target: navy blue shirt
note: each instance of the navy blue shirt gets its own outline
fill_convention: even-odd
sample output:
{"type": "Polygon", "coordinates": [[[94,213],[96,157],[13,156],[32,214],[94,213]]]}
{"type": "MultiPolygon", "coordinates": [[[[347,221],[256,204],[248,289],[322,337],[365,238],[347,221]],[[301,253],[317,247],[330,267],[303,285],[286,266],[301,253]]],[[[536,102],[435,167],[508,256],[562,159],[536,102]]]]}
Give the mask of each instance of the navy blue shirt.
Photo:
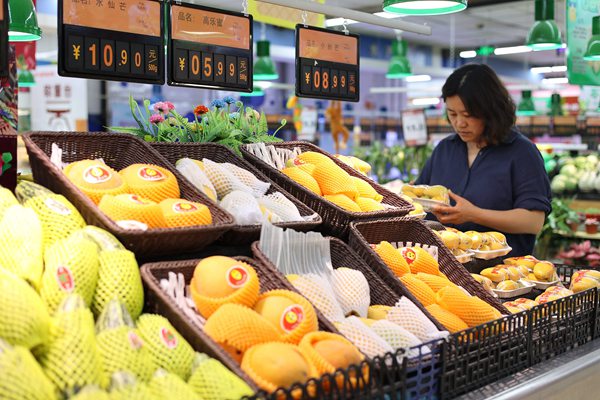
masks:
{"type": "MultiPolygon", "coordinates": [[[[454,134],[442,140],[434,150],[416,183],[430,185],[443,185],[480,208],[501,211],[519,208],[530,210],[538,210],[547,213],[551,211],[551,194],[549,181],[540,152],[532,142],[515,129],[502,144],[482,148],[469,169],[467,146],[458,135],[454,134]]],[[[532,253],[535,242],[535,234],[505,234],[508,242],[513,249],[509,256],[520,256],[532,253]]],[[[468,222],[454,227],[462,231],[473,230],[483,232],[495,229],[468,222]]]]}

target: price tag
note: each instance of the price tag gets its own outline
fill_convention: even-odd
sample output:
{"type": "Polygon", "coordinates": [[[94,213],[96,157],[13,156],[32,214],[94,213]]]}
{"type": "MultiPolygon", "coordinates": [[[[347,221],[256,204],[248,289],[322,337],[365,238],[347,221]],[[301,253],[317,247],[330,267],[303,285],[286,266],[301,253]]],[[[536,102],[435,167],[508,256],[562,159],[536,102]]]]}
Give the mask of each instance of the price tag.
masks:
{"type": "Polygon", "coordinates": [[[412,146],[427,144],[427,127],[425,115],[422,110],[407,110],[402,113],[402,125],[404,140],[407,146],[412,146]]]}
{"type": "Polygon", "coordinates": [[[9,68],[9,59],[8,36],[8,27],[9,23],[8,16],[8,0],[0,0],[0,76],[8,76],[9,68]]]}
{"type": "Polygon", "coordinates": [[[164,71],[163,9],[161,1],[156,0],[58,0],[59,55],[58,59],[59,75],[85,78],[159,84],[164,84],[164,71]]]}
{"type": "Polygon", "coordinates": [[[297,25],[296,30],[296,96],[304,97],[358,102],[360,97],[359,90],[359,35],[347,34],[314,27],[307,27],[303,25],[297,25]]]}
{"type": "Polygon", "coordinates": [[[253,58],[252,49],[252,16],[189,4],[175,4],[167,3],[167,13],[170,17],[167,29],[167,83],[172,86],[184,86],[244,92],[251,92],[253,84],[252,73],[253,58]]]}

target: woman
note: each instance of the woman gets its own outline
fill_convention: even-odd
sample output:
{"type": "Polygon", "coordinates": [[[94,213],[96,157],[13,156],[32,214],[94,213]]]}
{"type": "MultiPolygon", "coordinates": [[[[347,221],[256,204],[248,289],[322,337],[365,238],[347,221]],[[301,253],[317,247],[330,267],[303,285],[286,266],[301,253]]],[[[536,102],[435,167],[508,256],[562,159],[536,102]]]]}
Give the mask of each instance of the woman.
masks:
{"type": "Polygon", "coordinates": [[[485,231],[495,230],[504,233],[512,249],[510,256],[531,255],[535,242],[535,238],[543,226],[546,214],[551,211],[551,194],[548,176],[545,171],[542,157],[536,146],[515,129],[515,106],[509,94],[493,70],[489,66],[478,64],[468,64],[454,71],[447,80],[442,89],[442,97],[446,104],[447,117],[456,133],[440,142],[427,162],[416,184],[442,185],[450,189],[450,197],[455,206],[437,206],[432,211],[438,221],[464,231],[472,230],[485,231]]]}

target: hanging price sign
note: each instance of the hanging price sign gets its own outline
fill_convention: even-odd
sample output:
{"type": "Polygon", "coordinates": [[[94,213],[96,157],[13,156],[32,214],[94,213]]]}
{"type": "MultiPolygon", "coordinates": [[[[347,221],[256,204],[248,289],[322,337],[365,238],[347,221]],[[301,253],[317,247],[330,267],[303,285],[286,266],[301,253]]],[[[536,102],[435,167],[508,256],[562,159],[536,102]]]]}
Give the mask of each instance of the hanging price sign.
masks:
{"type": "Polygon", "coordinates": [[[319,28],[297,25],[296,30],[296,93],[298,97],[304,97],[359,102],[359,35],[347,34],[340,32],[335,32],[319,28]]]}
{"type": "Polygon", "coordinates": [[[167,12],[170,16],[168,25],[167,54],[168,63],[167,74],[167,84],[174,86],[184,86],[244,92],[251,92],[253,83],[252,74],[253,59],[252,48],[252,16],[188,4],[168,4],[167,12]]]}
{"type": "Polygon", "coordinates": [[[7,76],[9,71],[9,60],[8,37],[8,27],[9,23],[8,18],[8,0],[0,0],[0,76],[7,76]]]}
{"type": "Polygon", "coordinates": [[[159,0],[58,0],[59,55],[58,59],[59,75],[86,78],[160,84],[164,84],[164,73],[163,6],[159,0]]]}

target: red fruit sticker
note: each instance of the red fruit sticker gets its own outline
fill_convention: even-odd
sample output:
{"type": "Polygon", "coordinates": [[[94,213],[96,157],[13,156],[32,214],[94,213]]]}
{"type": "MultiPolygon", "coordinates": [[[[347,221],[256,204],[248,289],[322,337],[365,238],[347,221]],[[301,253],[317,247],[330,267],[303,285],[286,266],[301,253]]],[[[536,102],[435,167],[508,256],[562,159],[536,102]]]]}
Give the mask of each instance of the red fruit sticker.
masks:
{"type": "Polygon", "coordinates": [[[112,176],[111,172],[102,165],[95,165],[90,167],[89,167],[84,171],[83,175],[83,179],[87,182],[93,184],[97,184],[105,182],[109,180],[112,176]]]}
{"type": "Polygon", "coordinates": [[[304,311],[301,305],[295,304],[286,308],[283,312],[281,318],[280,325],[283,330],[287,332],[290,332],[297,328],[302,322],[304,318],[304,311]]]}
{"type": "Polygon", "coordinates": [[[368,245],[372,248],[370,249],[374,249],[374,251],[377,247],[377,245],[373,244],[368,245]]]}
{"type": "Polygon", "coordinates": [[[173,332],[166,328],[161,328],[160,333],[161,339],[164,343],[169,349],[173,349],[178,346],[177,345],[178,341],[177,338],[173,332]]]}
{"type": "Polygon", "coordinates": [[[143,167],[138,171],[138,175],[143,179],[147,181],[159,181],[164,179],[165,177],[163,173],[158,170],[154,168],[148,167],[143,167]]]}
{"type": "Polygon", "coordinates": [[[72,273],[69,268],[63,266],[59,266],[56,272],[56,276],[57,282],[60,288],[64,291],[69,293],[73,291],[75,285],[72,273]]]}
{"type": "Polygon", "coordinates": [[[128,338],[130,345],[134,350],[138,350],[143,347],[143,342],[141,338],[133,331],[129,331],[128,334],[128,338]]]}
{"type": "Polygon", "coordinates": [[[404,248],[401,253],[402,255],[405,259],[408,264],[412,264],[416,259],[417,255],[415,251],[411,248],[404,248]]]}
{"type": "Polygon", "coordinates": [[[197,206],[191,203],[185,202],[177,202],[173,204],[172,208],[173,212],[178,213],[186,213],[193,212],[198,210],[197,206]]]}
{"type": "Polygon", "coordinates": [[[50,197],[44,200],[44,203],[48,209],[60,215],[62,215],[66,216],[71,214],[72,213],[70,209],[66,206],[55,199],[50,197]]]}
{"type": "Polygon", "coordinates": [[[293,159],[293,164],[297,166],[304,165],[307,163],[302,160],[297,158],[293,159]]]}
{"type": "Polygon", "coordinates": [[[146,199],[133,194],[134,195],[130,195],[130,200],[136,204],[145,205],[151,204],[151,202],[150,201],[146,199]]]}
{"type": "Polygon", "coordinates": [[[247,282],[249,278],[249,274],[246,268],[238,265],[239,266],[234,266],[229,269],[226,274],[226,280],[229,285],[234,288],[239,288],[243,286],[247,282]]]}

